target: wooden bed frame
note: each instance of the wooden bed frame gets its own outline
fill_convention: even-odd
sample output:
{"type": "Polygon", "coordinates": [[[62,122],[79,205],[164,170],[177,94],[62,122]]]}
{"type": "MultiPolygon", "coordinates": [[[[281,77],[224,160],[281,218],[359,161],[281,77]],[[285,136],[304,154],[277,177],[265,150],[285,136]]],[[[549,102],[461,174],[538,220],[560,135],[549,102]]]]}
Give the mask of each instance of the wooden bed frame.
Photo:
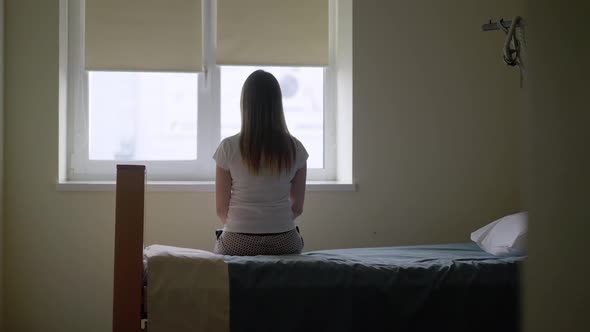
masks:
{"type": "Polygon", "coordinates": [[[145,166],[139,165],[117,165],[116,194],[114,269],[113,309],[112,332],[138,332],[144,330],[142,315],[143,265],[144,200],[145,190],[145,166]]]}

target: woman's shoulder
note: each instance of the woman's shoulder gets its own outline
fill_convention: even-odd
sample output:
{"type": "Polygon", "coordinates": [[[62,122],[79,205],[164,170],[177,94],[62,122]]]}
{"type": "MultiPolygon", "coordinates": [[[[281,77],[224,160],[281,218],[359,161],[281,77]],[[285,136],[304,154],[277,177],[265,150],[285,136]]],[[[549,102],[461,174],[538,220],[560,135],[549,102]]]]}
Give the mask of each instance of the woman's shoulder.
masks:
{"type": "Polygon", "coordinates": [[[303,144],[295,136],[291,135],[291,137],[294,143],[295,147],[295,165],[296,169],[297,169],[301,168],[308,158],[309,156],[307,151],[303,144]]]}
{"type": "Polygon", "coordinates": [[[219,144],[214,154],[213,158],[219,163],[225,164],[235,156],[236,151],[239,151],[239,134],[235,134],[237,135],[230,136],[223,139],[219,144]]]}
{"type": "Polygon", "coordinates": [[[291,137],[295,146],[297,150],[305,150],[305,148],[304,146],[299,139],[298,140],[295,136],[291,135],[291,137]]]}
{"type": "Polygon", "coordinates": [[[224,148],[227,149],[231,149],[239,146],[239,139],[240,133],[224,138],[220,143],[219,146],[224,148]]]}

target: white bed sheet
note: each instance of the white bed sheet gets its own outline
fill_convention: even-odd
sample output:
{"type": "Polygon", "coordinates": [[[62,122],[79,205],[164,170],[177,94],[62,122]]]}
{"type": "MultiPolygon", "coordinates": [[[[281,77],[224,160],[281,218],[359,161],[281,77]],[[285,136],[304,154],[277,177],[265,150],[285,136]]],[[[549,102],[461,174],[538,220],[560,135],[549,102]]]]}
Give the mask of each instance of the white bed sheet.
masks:
{"type": "Polygon", "coordinates": [[[223,261],[223,256],[201,250],[158,245],[152,245],[145,248],[144,252],[148,265],[147,305],[148,311],[148,327],[151,332],[174,332],[194,331],[229,332],[229,284],[227,264],[223,261]]]}

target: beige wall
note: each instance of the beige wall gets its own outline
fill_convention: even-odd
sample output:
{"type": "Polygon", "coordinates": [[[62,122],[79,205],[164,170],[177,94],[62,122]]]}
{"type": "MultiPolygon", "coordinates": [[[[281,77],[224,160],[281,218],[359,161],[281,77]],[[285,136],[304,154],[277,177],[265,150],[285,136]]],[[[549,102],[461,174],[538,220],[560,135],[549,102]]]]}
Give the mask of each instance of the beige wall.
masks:
{"type": "Polygon", "coordinates": [[[4,0],[0,0],[0,331],[3,331],[2,327],[4,321],[3,317],[4,309],[4,94],[3,96],[4,88],[4,0]]]}
{"type": "Polygon", "coordinates": [[[4,294],[3,290],[4,278],[3,279],[4,271],[4,210],[3,206],[4,202],[4,194],[3,196],[4,182],[3,176],[4,172],[4,151],[3,153],[4,145],[4,100],[3,93],[4,85],[3,87],[4,75],[4,0],[0,0],[0,331],[3,331],[3,312],[4,294]]]}
{"type": "Polygon", "coordinates": [[[590,110],[588,97],[590,93],[590,30],[588,26],[587,16],[590,11],[590,3],[586,1],[573,1],[527,0],[528,22],[529,68],[531,107],[526,109],[526,116],[529,127],[529,157],[526,204],[530,207],[530,228],[528,242],[529,257],[525,271],[525,308],[524,315],[525,331],[535,332],[550,331],[588,331],[590,324],[590,284],[587,279],[590,274],[590,261],[588,257],[588,236],[590,229],[590,110]]]}
{"type": "Polygon", "coordinates": [[[523,5],[518,1],[363,1],[354,1],[353,37],[354,103],[354,172],[360,191],[352,196],[352,211],[344,211],[351,224],[346,226],[345,241],[352,241],[356,244],[455,241],[466,240],[469,232],[503,213],[519,210],[518,180],[519,146],[518,139],[520,92],[517,71],[506,67],[500,58],[504,35],[500,32],[481,32],[481,25],[490,18],[513,17],[523,5]],[[357,234],[365,238],[355,241],[357,234]]]}
{"type": "MultiPolygon", "coordinates": [[[[519,12],[517,1],[427,1],[363,1],[354,2],[353,90],[354,176],[359,191],[346,193],[309,193],[301,222],[308,249],[467,241],[471,231],[495,218],[519,210],[518,121],[519,94],[517,73],[505,67],[499,58],[502,33],[481,33],[480,27],[488,18],[509,17],[519,12]]],[[[110,330],[114,221],[114,193],[54,191],[58,164],[58,0],[7,0],[6,45],[6,237],[6,304],[7,331],[106,331],[110,330]]],[[[213,193],[148,193],[146,219],[146,242],[210,248],[213,240],[212,229],[216,226],[213,193]]]]}

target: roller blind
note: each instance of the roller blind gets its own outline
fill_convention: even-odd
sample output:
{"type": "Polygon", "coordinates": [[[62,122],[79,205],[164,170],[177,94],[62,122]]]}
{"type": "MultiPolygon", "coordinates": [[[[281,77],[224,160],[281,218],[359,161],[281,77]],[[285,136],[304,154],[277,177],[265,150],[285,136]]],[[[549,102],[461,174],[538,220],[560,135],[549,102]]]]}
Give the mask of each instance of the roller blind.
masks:
{"type": "Polygon", "coordinates": [[[223,65],[285,65],[324,66],[329,64],[329,4],[327,0],[217,0],[217,63],[223,65]]]}
{"type": "Polygon", "coordinates": [[[201,0],[85,0],[85,65],[87,70],[143,71],[164,71],[197,72],[202,70],[201,0]]]}

